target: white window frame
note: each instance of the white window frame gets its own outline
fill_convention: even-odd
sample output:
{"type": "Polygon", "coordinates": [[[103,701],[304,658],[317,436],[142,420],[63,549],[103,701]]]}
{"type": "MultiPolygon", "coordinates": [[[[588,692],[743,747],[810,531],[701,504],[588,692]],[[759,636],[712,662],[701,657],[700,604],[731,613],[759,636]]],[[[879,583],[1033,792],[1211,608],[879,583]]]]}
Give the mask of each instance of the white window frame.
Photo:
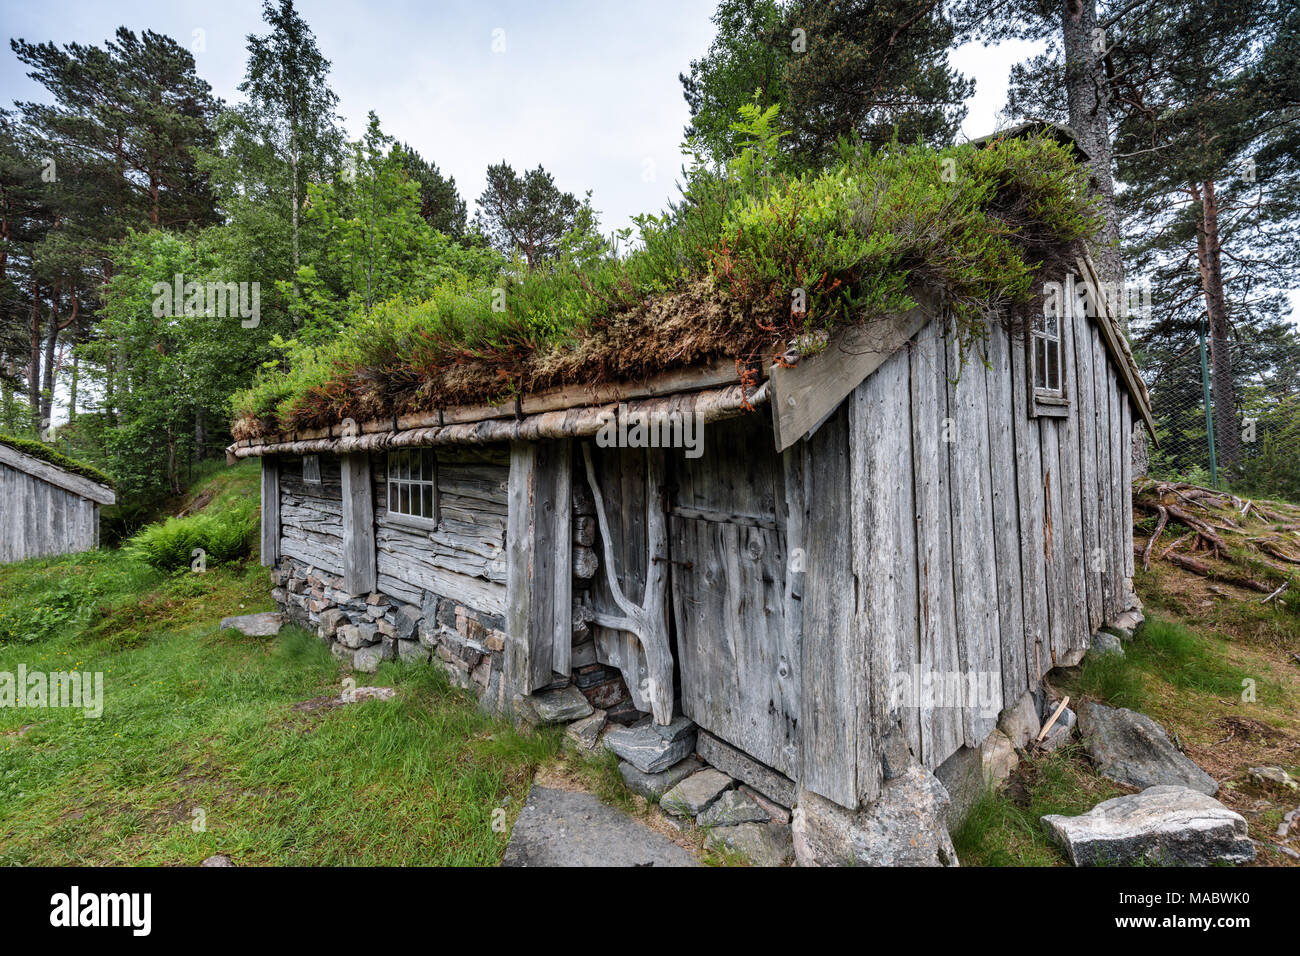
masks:
{"type": "Polygon", "coordinates": [[[388,451],[385,458],[385,504],[388,517],[396,522],[426,528],[437,528],[440,520],[440,505],[437,484],[437,460],[432,448],[411,448],[388,451]]]}
{"type": "Polygon", "coordinates": [[[1066,281],[1059,286],[1055,295],[1045,295],[1041,313],[1034,316],[1027,332],[1027,346],[1028,376],[1033,415],[1063,416],[1068,414],[1069,398],[1067,386],[1069,379],[1067,344],[1072,333],[1070,322],[1073,317],[1072,303],[1075,284],[1072,277],[1067,277],[1066,281]],[[1049,379],[1052,367],[1049,357],[1054,350],[1056,359],[1054,382],[1049,379]]]}
{"type": "Polygon", "coordinates": [[[302,474],[304,484],[318,486],[322,484],[320,461],[320,455],[304,455],[302,459],[302,474]]]}

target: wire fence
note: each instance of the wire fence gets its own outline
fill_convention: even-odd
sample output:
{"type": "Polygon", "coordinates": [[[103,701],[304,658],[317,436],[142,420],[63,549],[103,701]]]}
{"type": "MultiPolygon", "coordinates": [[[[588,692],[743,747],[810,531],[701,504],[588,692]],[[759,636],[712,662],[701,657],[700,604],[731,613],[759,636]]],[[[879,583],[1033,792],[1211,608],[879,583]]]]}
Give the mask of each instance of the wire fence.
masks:
{"type": "Polygon", "coordinates": [[[1300,346],[1281,350],[1272,349],[1266,369],[1252,369],[1251,375],[1238,379],[1231,430],[1213,425],[1213,416],[1207,416],[1207,404],[1212,408],[1212,375],[1201,363],[1198,350],[1163,368],[1149,382],[1159,447],[1151,448],[1148,474],[1157,479],[1179,480],[1228,489],[1255,496],[1300,501],[1300,378],[1294,371],[1300,368],[1300,346]]]}

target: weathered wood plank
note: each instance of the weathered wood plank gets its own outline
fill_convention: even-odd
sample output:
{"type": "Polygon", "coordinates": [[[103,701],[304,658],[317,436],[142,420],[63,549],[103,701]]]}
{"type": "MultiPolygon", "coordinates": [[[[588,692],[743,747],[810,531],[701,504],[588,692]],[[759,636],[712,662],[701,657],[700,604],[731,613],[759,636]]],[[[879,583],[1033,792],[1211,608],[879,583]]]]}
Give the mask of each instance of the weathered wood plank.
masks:
{"type": "MultiPolygon", "coordinates": [[[[1080,403],[1077,395],[1072,395],[1067,415],[1061,419],[1059,428],[1062,517],[1062,528],[1065,557],[1064,569],[1067,589],[1067,649],[1086,648],[1090,633],[1087,618],[1087,572],[1089,556],[1086,552],[1082,514],[1083,498],[1080,475],[1081,471],[1079,427],[1080,403]]],[[[1067,282],[1067,294],[1062,310],[1066,326],[1062,331],[1061,347],[1064,377],[1069,382],[1076,364],[1074,341],[1070,328],[1075,324],[1069,313],[1072,285],[1067,282]]]]}
{"type": "Polygon", "coordinates": [[[1007,331],[996,323],[990,330],[988,358],[990,365],[987,376],[990,471],[992,475],[992,506],[998,609],[1003,706],[1010,706],[1030,687],[1024,631],[1021,555],[1020,515],[1018,504],[1017,460],[1013,428],[1014,403],[1012,396],[1011,347],[1007,331]]]}
{"type": "Polygon", "coordinates": [[[1047,516],[1039,423],[1028,416],[1029,389],[1028,358],[1022,333],[1010,337],[1011,355],[1013,423],[1016,463],[1017,506],[1019,517],[1021,570],[1026,668],[1030,682],[1036,682],[1050,667],[1050,632],[1047,581],[1046,540],[1047,516]]]}
{"type": "Polygon", "coordinates": [[[1113,486],[1110,479],[1110,439],[1112,427],[1110,416],[1110,384],[1109,357],[1099,334],[1093,339],[1095,411],[1097,426],[1099,547],[1103,550],[1100,559],[1101,613],[1105,621],[1113,618],[1115,606],[1111,562],[1116,549],[1115,536],[1113,486]]]}
{"type": "MultiPolygon", "coordinates": [[[[931,323],[918,333],[910,354],[913,474],[917,560],[919,625],[919,677],[958,671],[955,597],[952,572],[952,537],[948,455],[951,424],[948,412],[945,350],[938,325],[931,323]]],[[[932,770],[963,744],[961,712],[950,708],[926,707],[920,711],[921,761],[932,770]]]]}
{"type": "Polygon", "coordinates": [[[880,318],[866,324],[850,326],[832,336],[824,351],[803,357],[791,368],[773,366],[769,373],[769,385],[772,390],[772,420],[777,451],[782,451],[806,434],[843,401],[859,383],[878,368],[935,316],[933,304],[926,299],[908,313],[880,318]]]}
{"type": "MultiPolygon", "coordinates": [[[[962,368],[955,343],[946,344],[949,412],[953,429],[949,446],[950,491],[953,527],[953,573],[957,615],[958,654],[963,682],[1001,680],[1000,648],[991,501],[991,481],[988,444],[986,369],[978,356],[974,356],[962,368]]],[[[977,746],[995,728],[996,718],[969,702],[962,708],[964,741],[967,746],[977,746]]]]}
{"type": "Polygon", "coordinates": [[[851,514],[847,406],[842,405],[805,444],[805,486],[808,504],[806,575],[803,602],[804,611],[801,716],[804,786],[844,807],[857,806],[857,709],[862,688],[860,660],[855,656],[857,631],[855,587],[851,557],[851,514]]]}
{"type": "Polygon", "coordinates": [[[1074,345],[1074,388],[1077,399],[1077,419],[1079,443],[1081,509],[1084,536],[1087,628],[1089,634],[1094,633],[1102,624],[1101,572],[1104,561],[1099,525],[1098,450],[1093,339],[1095,332],[1086,316],[1084,305],[1076,289],[1075,294],[1068,297],[1071,307],[1071,323],[1074,345]]]}
{"type": "Polygon", "coordinates": [[[538,686],[533,681],[535,648],[531,640],[534,628],[532,592],[536,584],[532,527],[534,515],[533,503],[535,491],[537,444],[528,442],[512,443],[509,477],[509,521],[507,533],[507,551],[506,620],[508,640],[504,655],[504,678],[512,694],[528,695],[538,686]]]}
{"type": "Polygon", "coordinates": [[[1042,460],[1042,481],[1044,490],[1046,575],[1048,599],[1048,640],[1049,662],[1045,664],[1045,670],[1055,665],[1069,647],[1071,614],[1069,606],[1070,594],[1068,582],[1069,571],[1066,567],[1066,550],[1063,532],[1064,523],[1062,501],[1063,497],[1060,461],[1060,419],[1039,417],[1039,424],[1042,460]]]}
{"type": "Polygon", "coordinates": [[[279,459],[272,456],[264,456],[261,460],[261,565],[269,567],[276,565],[279,560],[280,518],[279,459]]]}
{"type": "Polygon", "coordinates": [[[344,567],[343,571],[344,589],[355,596],[374,591],[377,583],[375,534],[371,474],[368,454],[344,455],[341,463],[343,518],[344,567]]]}
{"type": "Polygon", "coordinates": [[[918,709],[896,695],[898,676],[909,671],[916,655],[917,615],[917,575],[912,482],[905,480],[912,468],[912,426],[909,349],[903,348],[890,357],[855,389],[848,403],[849,425],[853,574],[857,583],[857,627],[854,653],[863,664],[858,691],[866,695],[857,708],[857,799],[872,800],[879,794],[882,778],[880,756],[885,735],[897,724],[908,740],[920,740],[918,709]]]}

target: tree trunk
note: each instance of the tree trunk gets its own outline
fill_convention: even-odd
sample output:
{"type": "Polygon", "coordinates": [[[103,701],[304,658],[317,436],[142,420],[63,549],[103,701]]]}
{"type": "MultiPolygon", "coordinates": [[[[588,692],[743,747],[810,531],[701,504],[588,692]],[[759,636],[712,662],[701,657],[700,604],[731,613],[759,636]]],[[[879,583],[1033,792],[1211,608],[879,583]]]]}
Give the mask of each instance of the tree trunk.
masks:
{"type": "Polygon", "coordinates": [[[195,412],[194,438],[195,442],[194,457],[195,462],[201,462],[204,458],[205,448],[207,439],[206,418],[205,408],[198,407],[195,412]]]}
{"type": "MultiPolygon", "coordinates": [[[[1109,83],[1105,70],[1105,38],[1098,25],[1095,0],[1063,0],[1063,44],[1065,55],[1069,123],[1090,158],[1087,164],[1091,183],[1100,200],[1103,219],[1102,233],[1091,250],[1102,281],[1111,285],[1105,293],[1114,296],[1122,289],[1123,269],[1118,242],[1119,238],[1112,173],[1112,150],[1109,125],[1110,111],[1109,83]]],[[[1127,332],[1127,315],[1121,319],[1127,332]]]]}
{"type": "Polygon", "coordinates": [[[1191,191],[1199,206],[1197,222],[1197,242],[1198,264],[1206,305],[1210,335],[1211,387],[1216,450],[1219,468],[1233,470],[1240,462],[1240,443],[1238,434],[1227,303],[1223,282],[1216,188],[1213,179],[1200,184],[1193,184],[1191,191]]]}
{"type": "MultiPolygon", "coordinates": [[[[292,266],[293,270],[292,287],[295,305],[299,297],[299,280],[298,275],[300,256],[299,231],[299,166],[298,139],[296,129],[291,135],[290,148],[292,211],[291,215],[292,229],[292,266]]],[[[294,322],[295,328],[299,322],[295,314],[294,322]]]]}
{"type": "Polygon", "coordinates": [[[58,310],[58,301],[59,289],[57,281],[52,288],[51,297],[51,314],[48,332],[44,344],[44,365],[41,381],[40,410],[43,428],[52,429],[54,386],[55,355],[59,333],[58,310]]]}
{"type": "Polygon", "coordinates": [[[40,297],[38,283],[33,279],[32,288],[32,303],[30,321],[28,385],[29,414],[31,421],[33,433],[39,436],[41,429],[40,400],[41,350],[41,323],[39,309],[40,297]]]}

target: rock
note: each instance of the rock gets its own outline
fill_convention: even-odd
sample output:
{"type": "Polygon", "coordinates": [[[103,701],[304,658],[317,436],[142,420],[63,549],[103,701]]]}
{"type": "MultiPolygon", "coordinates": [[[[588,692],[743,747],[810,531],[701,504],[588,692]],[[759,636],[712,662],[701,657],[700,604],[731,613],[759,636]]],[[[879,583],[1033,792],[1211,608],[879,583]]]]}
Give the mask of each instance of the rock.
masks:
{"type": "Polygon", "coordinates": [[[883,775],[886,780],[893,779],[905,772],[913,759],[905,738],[899,725],[895,725],[886,735],[882,743],[881,761],[883,775]]]}
{"type": "Polygon", "coordinates": [[[594,640],[588,640],[572,646],[571,655],[571,667],[576,668],[582,667],[597,663],[595,644],[594,640]]]}
{"type": "Polygon", "coordinates": [[[1111,634],[1123,640],[1131,639],[1139,626],[1144,622],[1144,616],[1139,609],[1130,609],[1117,616],[1114,620],[1103,625],[1102,630],[1111,634]]]}
{"type": "Polygon", "coordinates": [[[1257,783],[1263,785],[1275,785],[1294,790],[1300,788],[1300,784],[1283,769],[1279,767],[1251,767],[1248,772],[1251,778],[1257,783]]]}
{"type": "Polygon", "coordinates": [[[754,866],[775,867],[788,865],[794,855],[790,827],[775,823],[746,822],[737,825],[716,827],[708,832],[704,846],[716,851],[725,850],[741,855],[754,866]]]}
{"type": "Polygon", "coordinates": [[[640,724],[632,727],[614,727],[605,734],[604,741],[606,747],[644,773],[655,773],[668,768],[691,754],[695,748],[695,734],[688,734],[674,741],[666,740],[649,724],[640,724]]]}
{"type": "Polygon", "coordinates": [[[373,673],[377,671],[380,664],[384,658],[383,648],[379,645],[368,645],[354,651],[352,655],[352,664],[355,669],[367,673],[373,673]]]}
{"type": "Polygon", "coordinates": [[[354,650],[365,645],[360,636],[360,632],[356,625],[348,624],[338,628],[335,635],[338,643],[346,647],[354,650]]]}
{"type": "Polygon", "coordinates": [[[1123,657],[1125,653],[1119,636],[1102,630],[1093,635],[1088,654],[1094,658],[1099,657],[1112,656],[1123,657]]]}
{"type": "Polygon", "coordinates": [[[690,756],[665,770],[655,773],[644,773],[626,761],[619,762],[619,771],[629,789],[650,801],[657,801],[683,779],[702,769],[704,765],[697,757],[690,756]]]}
{"type": "Polygon", "coordinates": [[[947,791],[950,801],[949,818],[954,825],[962,821],[971,807],[988,790],[995,789],[1008,778],[1020,761],[1010,737],[996,728],[978,747],[962,747],[948,758],[934,773],[947,791]]]}
{"type": "Polygon", "coordinates": [[[1079,705],[1079,729],[1084,744],[1098,771],[1109,779],[1142,789],[1157,785],[1184,786],[1212,796],[1217,792],[1218,783],[1172,745],[1162,727],[1149,717],[1125,708],[1114,708],[1092,702],[1085,702],[1079,705]]]}
{"type": "Polygon", "coordinates": [[[413,640],[417,638],[417,630],[422,618],[422,611],[410,605],[401,605],[393,615],[393,625],[396,631],[395,636],[402,640],[413,640]]]}
{"type": "Polygon", "coordinates": [[[594,709],[578,689],[570,685],[563,688],[542,692],[532,695],[531,699],[538,723],[547,724],[565,723],[590,716],[594,713],[594,709]]]}
{"type": "Polygon", "coordinates": [[[342,609],[334,608],[322,612],[320,616],[320,626],[322,637],[332,637],[340,627],[349,622],[346,614],[342,609]]]}
{"type": "Polygon", "coordinates": [[[234,865],[229,856],[222,854],[217,854],[204,859],[200,864],[201,867],[233,867],[234,865]]]}
{"type": "Polygon", "coordinates": [[[606,713],[602,710],[595,710],[590,716],[571,723],[565,730],[566,739],[571,741],[584,751],[591,751],[596,749],[600,742],[600,735],[607,722],[606,713]]]}
{"type": "Polygon", "coordinates": [[[668,725],[651,724],[658,735],[666,741],[675,742],[680,740],[689,735],[694,734],[696,727],[695,723],[689,718],[680,714],[674,716],[668,725]]]}
{"type": "Polygon", "coordinates": [[[396,647],[397,658],[407,664],[422,664],[430,661],[430,650],[422,645],[418,640],[404,640],[398,639],[396,647]]]}
{"type": "Polygon", "coordinates": [[[1044,816],[1041,821],[1047,836],[1063,847],[1072,865],[1152,863],[1163,865],[1205,866],[1223,862],[1238,863],[1251,861],[1255,854],[1244,818],[1202,792],[1185,786],[1153,786],[1136,795],[1127,795],[1102,802],[1085,814],[1073,817],[1057,815],[1044,816]]]}
{"type": "Polygon", "coordinates": [[[998,719],[998,729],[1018,748],[1025,748],[1037,735],[1042,725],[1033,693],[1025,692],[1014,705],[1003,710],[998,719]]]}
{"type": "Polygon", "coordinates": [[[344,691],[337,700],[342,704],[348,704],[376,700],[386,701],[394,698],[397,692],[394,688],[381,686],[364,686],[356,687],[349,691],[344,691]]]}
{"type": "Polygon", "coordinates": [[[772,801],[746,784],[742,784],[738,789],[751,797],[761,807],[767,812],[771,821],[777,823],[788,826],[791,818],[790,809],[772,801]]]}
{"type": "Polygon", "coordinates": [[[746,823],[766,823],[771,822],[769,815],[751,796],[738,790],[727,790],[697,817],[697,824],[702,827],[730,827],[746,823]]]}
{"type": "Polygon", "coordinates": [[[921,765],[914,763],[907,772],[885,785],[878,799],[855,812],[802,788],[791,820],[795,858],[800,866],[954,866],[959,864],[948,831],[949,795],[938,779],[921,765]]]}
{"type": "Polygon", "coordinates": [[[734,780],[714,768],[706,768],[684,779],[663,795],[660,801],[660,808],[675,816],[697,817],[725,791],[732,787],[734,780]]]}
{"type": "Polygon", "coordinates": [[[501,866],[590,867],[697,866],[698,862],[690,852],[645,825],[604,804],[591,794],[544,787],[534,784],[516,822],[501,866]]]}
{"type": "Polygon", "coordinates": [[[793,806],[795,802],[795,785],[793,781],[711,734],[700,729],[697,742],[698,753],[706,762],[756,790],[775,802],[784,806],[793,806]]]}
{"type": "Polygon", "coordinates": [[[259,637],[272,637],[278,635],[284,620],[284,614],[277,612],[268,612],[255,614],[222,618],[219,625],[219,630],[232,629],[246,636],[259,637]]]}

